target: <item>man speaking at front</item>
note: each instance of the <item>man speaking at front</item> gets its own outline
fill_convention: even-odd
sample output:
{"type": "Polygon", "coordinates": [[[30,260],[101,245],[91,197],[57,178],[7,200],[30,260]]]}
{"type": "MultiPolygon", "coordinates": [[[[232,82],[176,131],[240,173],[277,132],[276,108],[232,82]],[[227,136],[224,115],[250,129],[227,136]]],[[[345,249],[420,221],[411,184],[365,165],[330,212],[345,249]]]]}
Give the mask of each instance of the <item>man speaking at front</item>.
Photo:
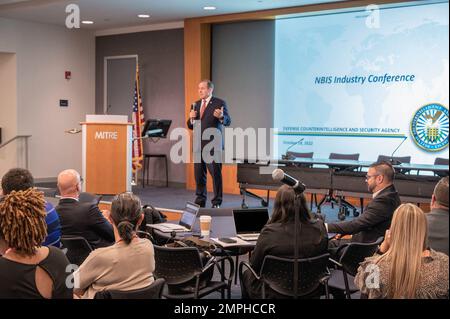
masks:
{"type": "Polygon", "coordinates": [[[212,96],[214,85],[210,80],[202,80],[198,86],[199,100],[192,104],[187,125],[190,130],[194,129],[194,139],[202,138],[200,142],[194,140],[194,172],[196,184],[196,198],[195,202],[205,208],[207,197],[207,169],[213,178],[214,198],[211,200],[213,208],[219,208],[222,203],[223,188],[222,181],[222,151],[224,146],[223,137],[223,127],[230,125],[231,121],[225,101],[212,96]],[[215,146],[208,152],[203,153],[204,149],[210,142],[215,146]],[[198,128],[201,135],[195,133],[198,128]],[[200,124],[200,128],[196,125],[200,124]]]}

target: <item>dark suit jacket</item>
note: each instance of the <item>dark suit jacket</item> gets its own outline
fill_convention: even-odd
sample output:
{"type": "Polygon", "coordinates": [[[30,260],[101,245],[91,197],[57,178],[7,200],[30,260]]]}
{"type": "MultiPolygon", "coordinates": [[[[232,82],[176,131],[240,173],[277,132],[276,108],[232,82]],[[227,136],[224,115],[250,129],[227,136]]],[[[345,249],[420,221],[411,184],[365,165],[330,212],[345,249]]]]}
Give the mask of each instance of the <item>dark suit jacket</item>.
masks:
{"type": "MultiPolygon", "coordinates": [[[[254,250],[251,256],[250,263],[258,275],[260,272],[265,256],[269,255],[288,258],[294,258],[294,235],[295,229],[293,221],[292,223],[275,223],[266,225],[261,232],[254,250]]],[[[299,258],[305,258],[317,256],[327,253],[328,245],[328,238],[325,226],[322,220],[318,219],[313,223],[302,223],[299,234],[298,247],[299,258]]],[[[248,293],[251,298],[261,298],[261,283],[254,278],[249,271],[245,271],[243,278],[244,284],[248,293]]],[[[266,293],[269,298],[275,298],[279,295],[270,289],[266,289],[266,293]]]]}
{"type": "Polygon", "coordinates": [[[367,206],[364,210],[363,214],[349,221],[345,221],[341,222],[328,224],[328,231],[332,233],[347,234],[353,234],[352,238],[352,242],[360,242],[367,243],[376,241],[380,237],[384,236],[387,229],[389,229],[394,211],[401,203],[398,193],[393,184],[380,192],[367,206]]]}
{"type": "MultiPolygon", "coordinates": [[[[222,136],[221,145],[222,150],[224,146],[223,139],[223,127],[231,125],[231,119],[229,115],[226,103],[224,100],[217,98],[213,96],[207,106],[201,119],[201,133],[203,134],[204,131],[209,128],[216,128],[220,131],[222,136]],[[219,109],[223,106],[224,110],[223,113],[224,117],[222,122],[213,115],[215,110],[215,109],[219,109]]],[[[194,109],[197,113],[195,120],[200,120],[200,112],[202,100],[195,101],[194,109]]],[[[201,146],[202,148],[212,140],[209,136],[207,140],[202,140],[201,146]]],[[[187,124],[188,128],[192,130],[194,126],[188,118],[187,124]]]]}
{"type": "Polygon", "coordinates": [[[438,209],[433,209],[426,215],[428,223],[428,243],[431,248],[437,251],[442,252],[448,255],[449,253],[449,210],[437,208],[438,209]]]}
{"type": "Polygon", "coordinates": [[[94,249],[111,245],[114,241],[114,235],[112,226],[103,216],[96,203],[92,202],[81,202],[69,198],[65,199],[61,199],[56,209],[60,217],[62,236],[80,236],[85,238],[94,249]]]}

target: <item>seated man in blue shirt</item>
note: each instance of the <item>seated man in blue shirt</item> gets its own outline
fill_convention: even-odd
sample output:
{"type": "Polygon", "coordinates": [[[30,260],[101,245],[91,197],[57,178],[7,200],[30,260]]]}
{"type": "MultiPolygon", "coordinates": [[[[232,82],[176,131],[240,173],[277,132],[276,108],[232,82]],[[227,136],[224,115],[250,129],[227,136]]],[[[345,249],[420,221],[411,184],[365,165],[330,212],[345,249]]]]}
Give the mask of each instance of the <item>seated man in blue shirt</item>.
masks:
{"type": "MultiPolygon", "coordinates": [[[[34,187],[34,179],[32,175],[28,170],[20,168],[15,168],[9,170],[2,178],[1,184],[3,195],[7,195],[13,191],[25,190],[29,188],[34,187]]],[[[61,230],[60,221],[59,217],[54,207],[50,202],[46,202],[45,208],[47,214],[45,219],[47,226],[47,236],[42,246],[51,246],[60,247],[61,230]]]]}

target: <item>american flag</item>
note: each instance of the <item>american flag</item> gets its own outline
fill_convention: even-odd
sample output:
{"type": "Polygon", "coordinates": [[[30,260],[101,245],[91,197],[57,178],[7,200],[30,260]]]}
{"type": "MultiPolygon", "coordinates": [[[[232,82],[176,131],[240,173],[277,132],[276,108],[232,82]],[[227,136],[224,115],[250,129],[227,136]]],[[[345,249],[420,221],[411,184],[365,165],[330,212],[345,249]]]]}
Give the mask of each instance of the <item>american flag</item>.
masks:
{"type": "Polygon", "coordinates": [[[142,168],[143,154],[143,146],[142,139],[140,139],[143,128],[145,122],[141,96],[140,91],[139,72],[139,68],[137,64],[136,69],[136,74],[134,95],[134,99],[132,116],[133,128],[133,137],[132,160],[132,167],[133,173],[142,168]]]}

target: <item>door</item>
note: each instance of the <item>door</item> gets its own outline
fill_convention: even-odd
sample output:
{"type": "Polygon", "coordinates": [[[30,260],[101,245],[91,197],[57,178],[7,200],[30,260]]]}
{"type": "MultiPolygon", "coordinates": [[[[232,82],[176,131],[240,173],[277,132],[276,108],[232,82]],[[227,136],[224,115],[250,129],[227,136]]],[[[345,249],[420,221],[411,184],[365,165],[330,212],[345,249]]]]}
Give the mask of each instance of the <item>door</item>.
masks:
{"type": "Polygon", "coordinates": [[[111,57],[106,59],[107,88],[107,92],[106,96],[107,100],[106,107],[106,114],[115,115],[127,115],[130,122],[131,122],[132,108],[134,100],[135,75],[136,73],[136,57],[124,58],[119,58],[111,57]]]}

